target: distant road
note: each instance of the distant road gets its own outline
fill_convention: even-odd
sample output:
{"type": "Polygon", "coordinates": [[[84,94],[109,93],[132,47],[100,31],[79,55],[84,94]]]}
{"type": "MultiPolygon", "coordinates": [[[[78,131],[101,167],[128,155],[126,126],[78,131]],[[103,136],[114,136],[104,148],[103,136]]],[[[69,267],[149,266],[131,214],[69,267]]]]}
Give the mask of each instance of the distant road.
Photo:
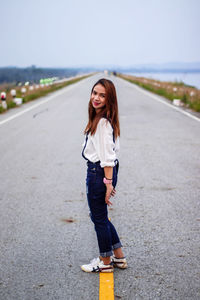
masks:
{"type": "MultiPolygon", "coordinates": [[[[95,233],[89,218],[85,190],[85,180],[86,166],[81,154],[83,139],[82,133],[87,121],[87,109],[90,92],[93,84],[105,74],[97,74],[37,101],[31,102],[0,116],[0,226],[1,238],[0,251],[1,255],[0,300],[35,299],[47,300],[62,299],[72,300],[83,299],[98,299],[99,289],[99,275],[82,273],[79,266],[98,255],[98,251],[95,233]],[[14,117],[25,109],[25,113],[14,117]],[[11,119],[3,123],[7,118],[11,119]]],[[[118,95],[121,127],[121,146],[119,179],[116,197],[110,215],[119,232],[130,267],[125,271],[115,270],[114,275],[116,299],[130,300],[139,299],[200,299],[200,253],[199,244],[200,222],[200,122],[152,98],[150,94],[121,79],[110,76],[116,86],[118,95]]]]}

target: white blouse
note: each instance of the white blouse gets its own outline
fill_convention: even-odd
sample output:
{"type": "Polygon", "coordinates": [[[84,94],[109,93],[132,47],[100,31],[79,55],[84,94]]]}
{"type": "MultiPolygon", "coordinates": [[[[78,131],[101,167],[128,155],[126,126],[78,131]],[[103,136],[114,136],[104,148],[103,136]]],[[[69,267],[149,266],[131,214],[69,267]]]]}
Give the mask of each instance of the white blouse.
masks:
{"type": "Polygon", "coordinates": [[[113,135],[113,129],[110,123],[107,119],[103,118],[101,118],[98,123],[96,131],[94,135],[88,134],[88,138],[86,137],[83,150],[83,156],[87,159],[92,162],[95,162],[100,161],[100,165],[103,169],[105,166],[109,166],[114,167],[115,165],[115,161],[118,157],[119,149],[120,148],[119,143],[119,138],[116,139],[114,144],[113,135]]]}

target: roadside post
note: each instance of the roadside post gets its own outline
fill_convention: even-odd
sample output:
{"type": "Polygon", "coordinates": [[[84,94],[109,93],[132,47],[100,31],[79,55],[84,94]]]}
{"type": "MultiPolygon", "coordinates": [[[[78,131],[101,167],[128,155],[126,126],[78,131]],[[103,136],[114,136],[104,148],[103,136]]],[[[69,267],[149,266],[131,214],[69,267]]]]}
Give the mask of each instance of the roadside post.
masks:
{"type": "Polygon", "coordinates": [[[22,87],[21,90],[21,92],[23,95],[24,96],[26,92],[26,88],[24,87],[22,87]]]}
{"type": "Polygon", "coordinates": [[[1,96],[2,106],[4,109],[7,109],[6,94],[6,92],[1,92],[1,96]]]}
{"type": "Polygon", "coordinates": [[[13,98],[13,103],[16,96],[16,90],[14,89],[13,88],[10,92],[10,93],[13,98]]]}

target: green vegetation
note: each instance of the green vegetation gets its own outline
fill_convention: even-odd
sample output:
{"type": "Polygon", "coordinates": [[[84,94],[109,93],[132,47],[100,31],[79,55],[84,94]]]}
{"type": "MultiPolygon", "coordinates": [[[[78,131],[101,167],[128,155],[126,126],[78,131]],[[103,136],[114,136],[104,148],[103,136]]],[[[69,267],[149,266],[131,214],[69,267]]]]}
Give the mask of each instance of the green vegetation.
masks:
{"type": "MultiPolygon", "coordinates": [[[[69,80],[61,83],[57,83],[47,86],[41,87],[36,90],[28,91],[25,95],[25,96],[22,95],[21,88],[10,85],[7,87],[4,86],[2,90],[6,91],[7,95],[7,101],[6,99],[7,105],[7,110],[12,108],[15,107],[16,107],[16,105],[13,101],[12,97],[10,94],[10,90],[13,88],[17,89],[16,90],[16,96],[17,98],[21,98],[23,99],[23,103],[27,103],[28,102],[47,95],[48,94],[63,88],[67,86],[77,82],[81,80],[90,76],[91,75],[86,75],[81,77],[80,77],[69,80]]],[[[1,106],[0,107],[0,113],[3,113],[7,111],[1,106]]]]}
{"type": "Polygon", "coordinates": [[[89,76],[84,76],[82,77],[73,79],[66,82],[55,85],[50,85],[48,89],[41,90],[41,89],[36,92],[32,93],[28,95],[23,98],[23,103],[25,103],[31,101],[40,97],[46,96],[46,95],[50,93],[58,90],[69,85],[77,82],[89,76]]]}
{"type": "Polygon", "coordinates": [[[3,113],[5,111],[0,105],[0,113],[3,113]]]}
{"type": "Polygon", "coordinates": [[[197,89],[189,85],[187,85],[182,82],[176,83],[178,82],[162,82],[157,80],[149,79],[141,77],[129,76],[131,75],[118,74],[119,77],[124,79],[141,87],[149,91],[164,97],[172,101],[174,100],[172,99],[180,99],[182,103],[182,105],[193,110],[197,112],[200,112],[200,90],[197,89]]]}

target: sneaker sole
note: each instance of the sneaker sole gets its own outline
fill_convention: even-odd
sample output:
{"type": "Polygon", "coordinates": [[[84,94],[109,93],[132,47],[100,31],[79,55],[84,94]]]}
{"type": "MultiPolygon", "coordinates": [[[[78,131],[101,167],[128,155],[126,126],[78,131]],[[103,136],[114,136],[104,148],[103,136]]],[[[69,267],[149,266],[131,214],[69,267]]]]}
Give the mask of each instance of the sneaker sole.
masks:
{"type": "Polygon", "coordinates": [[[81,267],[82,271],[89,273],[96,273],[94,272],[90,271],[83,268],[82,269],[82,265],[81,267]]]}
{"type": "Polygon", "coordinates": [[[114,270],[114,268],[110,269],[105,269],[101,270],[101,269],[97,272],[90,271],[85,269],[81,266],[82,271],[89,273],[101,273],[99,272],[104,273],[112,273],[114,270]]]}
{"type": "Polygon", "coordinates": [[[113,263],[113,266],[117,268],[124,269],[126,269],[128,267],[127,263],[125,263],[121,265],[117,264],[118,263],[113,263]]]}

